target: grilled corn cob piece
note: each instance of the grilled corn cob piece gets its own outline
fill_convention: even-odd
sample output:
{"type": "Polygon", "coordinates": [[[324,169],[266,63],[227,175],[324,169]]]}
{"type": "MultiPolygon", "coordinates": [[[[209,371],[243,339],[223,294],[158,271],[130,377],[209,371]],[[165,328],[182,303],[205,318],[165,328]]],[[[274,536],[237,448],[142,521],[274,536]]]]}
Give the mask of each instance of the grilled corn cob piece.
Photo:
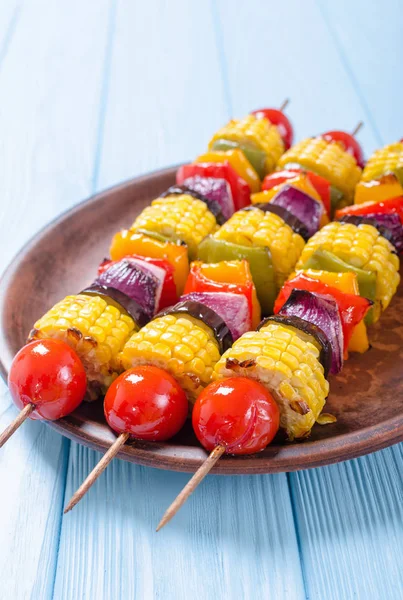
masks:
{"type": "Polygon", "coordinates": [[[400,280],[399,271],[399,260],[391,243],[382,236],[374,226],[365,224],[355,225],[351,223],[333,222],[324,227],[309,240],[302,253],[296,268],[301,269],[304,264],[317,249],[321,248],[332,253],[348,264],[376,274],[376,300],[379,304],[380,310],[374,312],[378,319],[380,311],[386,309],[396,291],[400,280]]]}
{"type": "Polygon", "coordinates": [[[273,213],[254,208],[253,210],[245,210],[236,212],[213,236],[218,239],[245,246],[263,246],[269,248],[271,253],[276,280],[276,285],[279,290],[296,265],[305,244],[303,238],[292,230],[290,226],[286,224],[282,218],[273,213]]]}
{"type": "Polygon", "coordinates": [[[165,369],[175,377],[187,395],[189,401],[192,405],[202,390],[210,381],[214,366],[220,356],[218,344],[212,330],[200,320],[187,315],[168,314],[154,319],[129,339],[120,353],[118,359],[122,370],[139,365],[150,364],[165,369]]]}
{"type": "Polygon", "coordinates": [[[167,238],[178,241],[184,241],[187,245],[190,260],[195,259],[197,247],[203,238],[217,229],[216,219],[204,202],[184,193],[183,195],[172,195],[154,200],[150,206],[145,208],[136,219],[131,227],[131,231],[145,231],[158,233],[167,238]]]}
{"type": "Polygon", "coordinates": [[[403,143],[399,142],[387,146],[376,151],[369,159],[363,171],[361,179],[356,188],[354,202],[358,204],[368,201],[380,201],[399,196],[403,194],[403,143]]]}
{"type": "Polygon", "coordinates": [[[342,147],[336,142],[329,142],[322,138],[318,137],[314,138],[308,138],[294,145],[286,152],[281,157],[278,162],[278,169],[284,168],[290,164],[296,163],[322,176],[326,179],[335,187],[342,191],[347,201],[350,202],[356,185],[360,178],[361,170],[357,165],[354,157],[344,151],[342,147]]]}
{"type": "Polygon", "coordinates": [[[400,171],[403,175],[403,143],[397,142],[398,143],[391,144],[375,151],[369,159],[363,171],[361,180],[367,182],[378,179],[384,175],[392,173],[397,173],[400,171]]]}
{"type": "Polygon", "coordinates": [[[284,144],[277,127],[269,123],[268,119],[258,119],[253,115],[249,115],[240,120],[232,120],[215,134],[209,143],[209,150],[213,149],[214,142],[223,139],[238,142],[245,142],[249,143],[256,148],[262,150],[266,155],[265,169],[267,174],[273,171],[280,157],[284,151],[284,144]]]}
{"type": "Polygon", "coordinates": [[[116,359],[119,352],[137,327],[133,319],[127,314],[116,307],[107,303],[105,299],[98,296],[89,296],[82,294],[68,296],[60,301],[36,322],[29,335],[28,341],[50,338],[60,339],[66,342],[75,350],[82,361],[86,371],[88,386],[88,399],[94,400],[101,394],[105,393],[108,387],[120,372],[116,359]]]}
{"type": "Polygon", "coordinates": [[[257,332],[248,332],[236,341],[230,349],[225,352],[214,367],[213,380],[234,376],[248,377],[261,383],[272,393],[280,408],[280,426],[285,429],[290,440],[307,437],[324,406],[329,390],[329,385],[324,376],[323,367],[319,361],[319,350],[314,344],[299,336],[298,331],[293,328],[270,321],[257,332]]]}

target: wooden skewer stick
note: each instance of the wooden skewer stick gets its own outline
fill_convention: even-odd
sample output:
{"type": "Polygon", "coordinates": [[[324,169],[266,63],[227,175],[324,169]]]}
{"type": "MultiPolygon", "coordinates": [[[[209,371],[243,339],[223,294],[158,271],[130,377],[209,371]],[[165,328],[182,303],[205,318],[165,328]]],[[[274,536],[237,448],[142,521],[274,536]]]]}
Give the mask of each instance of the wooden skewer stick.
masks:
{"type": "Polygon", "coordinates": [[[32,404],[27,404],[20,412],[11,424],[4,430],[0,436],[0,449],[8,440],[22,424],[30,415],[35,409],[35,406],[32,404]]]}
{"type": "Polygon", "coordinates": [[[225,451],[225,446],[218,445],[213,450],[205,461],[189,481],[166,511],[156,529],[157,532],[170,521],[205,477],[210,471],[225,451]]]}
{"type": "Polygon", "coordinates": [[[360,121],[356,126],[352,132],[351,134],[352,136],[356,136],[357,134],[363,126],[364,125],[363,121],[360,121]]]}
{"type": "Polygon", "coordinates": [[[289,97],[288,99],[287,97],[283,102],[279,109],[280,111],[284,111],[285,109],[288,105],[290,101],[289,97]]]}
{"type": "Polygon", "coordinates": [[[95,467],[72,497],[65,509],[64,514],[73,509],[76,504],[80,501],[97,479],[106,468],[129,438],[129,433],[122,433],[116,440],[95,467]]]}

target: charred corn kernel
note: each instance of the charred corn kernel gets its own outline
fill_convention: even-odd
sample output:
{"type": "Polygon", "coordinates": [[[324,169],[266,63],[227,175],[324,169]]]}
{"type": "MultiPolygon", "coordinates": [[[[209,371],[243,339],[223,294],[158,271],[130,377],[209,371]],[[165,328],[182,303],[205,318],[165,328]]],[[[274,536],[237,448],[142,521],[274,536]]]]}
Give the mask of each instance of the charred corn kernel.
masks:
{"type": "MultiPolygon", "coordinates": [[[[376,300],[379,304],[381,311],[386,309],[395,293],[400,280],[399,271],[399,260],[395,253],[393,247],[372,225],[362,224],[358,226],[350,223],[332,222],[319,231],[309,240],[304,249],[296,268],[300,269],[313,253],[320,248],[329,251],[348,264],[376,274],[376,300]]],[[[375,314],[379,317],[379,311],[375,314]]]]}
{"type": "Polygon", "coordinates": [[[94,399],[105,391],[120,372],[117,362],[117,356],[130,336],[137,328],[132,318],[114,306],[108,305],[104,298],[97,296],[89,296],[82,294],[72,296],[68,296],[59,302],[34,324],[34,328],[30,333],[28,341],[50,338],[60,339],[66,342],[75,350],[82,361],[86,371],[88,386],[88,393],[89,399],[94,399]]]}
{"type": "Polygon", "coordinates": [[[213,368],[220,356],[218,344],[212,330],[199,320],[187,315],[178,316],[171,314],[156,318],[140,330],[132,335],[125,345],[118,358],[120,368],[124,370],[138,365],[151,364],[167,370],[174,376],[186,392],[189,401],[193,404],[200,392],[210,381],[213,368]]]}
{"type": "Polygon", "coordinates": [[[318,137],[314,138],[308,138],[292,146],[278,161],[278,168],[285,168],[286,165],[296,163],[320,175],[326,179],[335,187],[342,191],[348,201],[351,199],[356,185],[360,178],[361,170],[357,165],[354,157],[344,151],[342,147],[336,142],[329,142],[322,138],[318,137]]]}
{"type": "Polygon", "coordinates": [[[261,383],[272,393],[280,408],[280,426],[285,429],[290,440],[308,436],[323,407],[330,387],[324,376],[323,368],[319,361],[319,350],[311,343],[300,338],[296,330],[274,322],[270,322],[258,332],[248,332],[238,339],[230,349],[225,352],[214,367],[213,380],[236,376],[248,377],[261,383]]]}
{"type": "Polygon", "coordinates": [[[213,149],[214,142],[224,139],[242,143],[245,142],[256,148],[266,153],[265,170],[267,174],[273,171],[280,157],[284,151],[284,144],[277,127],[269,123],[268,119],[258,119],[253,115],[249,115],[241,120],[232,120],[215,134],[209,144],[209,150],[213,149]]]}
{"type": "Polygon", "coordinates": [[[261,246],[269,248],[272,256],[277,288],[280,289],[297,262],[305,244],[303,238],[297,234],[276,214],[257,209],[237,212],[213,235],[217,239],[245,246],[261,246]]]}
{"type": "Polygon", "coordinates": [[[260,178],[244,154],[240,149],[233,149],[235,150],[221,151],[210,151],[198,157],[195,162],[198,163],[204,163],[217,162],[219,163],[228,161],[229,163],[241,178],[243,178],[249,186],[252,193],[259,192],[261,185],[260,178]]]}
{"type": "Polygon", "coordinates": [[[154,200],[150,206],[145,208],[136,219],[131,227],[132,231],[144,230],[158,233],[172,240],[185,242],[188,247],[189,256],[191,259],[195,257],[198,245],[203,238],[217,229],[216,219],[204,202],[188,195],[173,195],[154,200]]]}

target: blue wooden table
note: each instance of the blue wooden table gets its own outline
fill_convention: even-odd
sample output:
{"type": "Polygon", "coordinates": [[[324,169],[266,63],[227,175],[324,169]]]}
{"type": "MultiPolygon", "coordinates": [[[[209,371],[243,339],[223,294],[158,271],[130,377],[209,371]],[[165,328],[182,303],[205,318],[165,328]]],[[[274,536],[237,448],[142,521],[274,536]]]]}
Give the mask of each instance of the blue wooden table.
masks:
{"type": "MultiPolygon", "coordinates": [[[[192,0],[2,0],[0,7],[0,170],[1,268],[5,267],[24,242],[52,217],[100,189],[141,173],[188,159],[203,151],[211,133],[231,116],[240,116],[261,105],[280,105],[286,96],[292,99],[288,112],[295,125],[297,139],[332,128],[352,129],[360,119],[366,123],[359,136],[367,155],[375,148],[403,136],[403,18],[400,0],[313,1],[223,0],[197,2],[192,0]]],[[[63,438],[43,424],[27,422],[0,453],[0,599],[143,599],[180,600],[189,598],[336,599],[394,600],[402,597],[403,545],[402,445],[351,462],[299,473],[243,477],[210,476],[169,526],[157,535],[153,530],[162,513],[189,477],[184,474],[173,474],[115,461],[77,508],[64,518],[61,507],[101,456],[63,438]]],[[[16,414],[5,385],[1,384],[0,429],[16,414]]]]}

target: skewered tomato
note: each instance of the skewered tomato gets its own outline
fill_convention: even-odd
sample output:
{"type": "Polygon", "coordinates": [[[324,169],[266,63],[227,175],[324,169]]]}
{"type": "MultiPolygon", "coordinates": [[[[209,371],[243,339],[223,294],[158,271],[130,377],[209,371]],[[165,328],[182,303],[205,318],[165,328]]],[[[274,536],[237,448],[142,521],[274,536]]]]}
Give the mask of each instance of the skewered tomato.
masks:
{"type": "Polygon", "coordinates": [[[341,143],[344,147],[345,151],[350,154],[354,157],[358,165],[362,168],[364,167],[364,158],[363,151],[360,145],[353,135],[343,131],[338,131],[336,130],[334,131],[325,132],[321,137],[330,142],[335,141],[341,143]]]}
{"type": "Polygon", "coordinates": [[[277,126],[279,133],[283,140],[286,150],[289,149],[293,142],[294,133],[291,123],[285,114],[280,110],[272,108],[268,108],[264,109],[259,109],[252,112],[257,118],[265,118],[269,120],[271,124],[277,126]]]}
{"type": "Polygon", "coordinates": [[[105,417],[110,427],[117,433],[128,433],[136,439],[151,441],[163,441],[169,439],[181,429],[186,419],[188,411],[188,405],[185,393],[174,378],[167,372],[162,369],[152,366],[142,366],[126,371],[115,380],[110,387],[105,397],[104,406],[105,417]]]}
{"type": "Polygon", "coordinates": [[[194,431],[201,444],[209,451],[218,445],[224,445],[228,454],[249,454],[261,451],[272,441],[279,428],[279,409],[271,394],[259,383],[244,377],[233,377],[212,383],[204,389],[198,398],[194,406],[192,420],[194,431]]]}
{"type": "Polygon", "coordinates": [[[75,410],[83,400],[86,390],[86,377],[83,365],[76,353],[64,341],[53,339],[45,339],[32,342],[23,347],[17,354],[12,363],[8,379],[8,383],[12,398],[17,407],[21,409],[28,404],[33,404],[35,409],[30,416],[32,419],[55,420],[63,417],[75,410]]]}

